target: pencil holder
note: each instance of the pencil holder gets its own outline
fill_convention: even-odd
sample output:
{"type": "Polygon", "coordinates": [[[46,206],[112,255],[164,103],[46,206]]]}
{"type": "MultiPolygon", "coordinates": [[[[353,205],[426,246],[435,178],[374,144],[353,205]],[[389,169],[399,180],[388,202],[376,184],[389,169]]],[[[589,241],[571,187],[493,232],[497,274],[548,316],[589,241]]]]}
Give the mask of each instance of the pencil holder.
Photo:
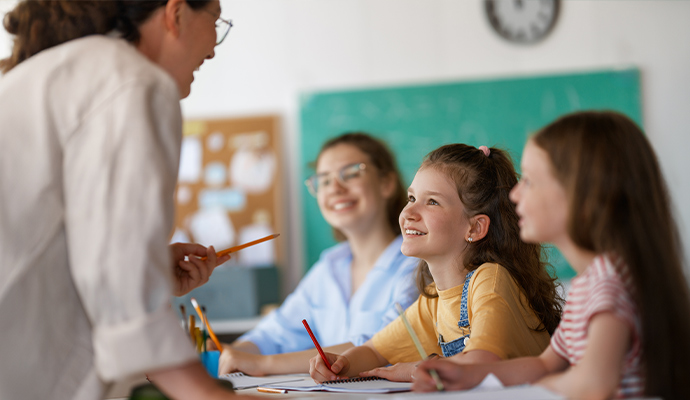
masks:
{"type": "Polygon", "coordinates": [[[201,352],[200,355],[201,361],[204,366],[208,372],[212,377],[217,379],[218,377],[219,361],[220,351],[207,351],[205,352],[201,352]]]}

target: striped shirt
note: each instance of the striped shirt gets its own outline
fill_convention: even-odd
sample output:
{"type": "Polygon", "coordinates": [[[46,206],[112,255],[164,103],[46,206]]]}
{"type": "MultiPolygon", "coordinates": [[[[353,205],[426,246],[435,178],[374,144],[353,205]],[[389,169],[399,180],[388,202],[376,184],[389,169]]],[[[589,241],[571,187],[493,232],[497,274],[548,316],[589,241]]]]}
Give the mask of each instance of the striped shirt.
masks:
{"type": "Polygon", "coordinates": [[[627,267],[620,258],[605,254],[596,257],[592,263],[583,273],[572,280],[561,322],[551,340],[551,346],[557,354],[565,359],[572,365],[576,365],[583,357],[587,344],[589,322],[594,315],[603,312],[611,313],[629,325],[632,333],[632,344],[626,356],[616,397],[620,398],[642,396],[644,391],[644,381],[641,365],[641,326],[637,310],[631,295],[634,289],[632,280],[627,267]]]}

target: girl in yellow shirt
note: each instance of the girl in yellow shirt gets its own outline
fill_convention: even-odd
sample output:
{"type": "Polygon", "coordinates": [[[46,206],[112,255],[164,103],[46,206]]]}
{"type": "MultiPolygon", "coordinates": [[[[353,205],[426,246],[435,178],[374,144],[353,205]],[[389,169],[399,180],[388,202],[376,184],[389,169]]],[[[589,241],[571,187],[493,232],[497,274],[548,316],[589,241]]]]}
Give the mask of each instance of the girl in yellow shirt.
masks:
{"type": "MultiPolygon", "coordinates": [[[[554,282],[541,259],[540,245],[522,243],[519,236],[518,218],[508,192],[517,182],[517,174],[507,153],[498,149],[454,144],[444,146],[427,155],[408,190],[408,203],[399,217],[403,238],[402,251],[405,255],[420,258],[417,281],[422,295],[405,313],[427,353],[437,353],[461,363],[489,362],[522,356],[540,354],[548,345],[550,336],[560,321],[561,305],[554,282]]],[[[345,376],[378,376],[397,381],[409,381],[420,356],[399,317],[364,344],[347,350],[341,355],[325,353],[331,365],[330,371],[319,355],[310,360],[310,374],[317,382],[345,376]]]]}

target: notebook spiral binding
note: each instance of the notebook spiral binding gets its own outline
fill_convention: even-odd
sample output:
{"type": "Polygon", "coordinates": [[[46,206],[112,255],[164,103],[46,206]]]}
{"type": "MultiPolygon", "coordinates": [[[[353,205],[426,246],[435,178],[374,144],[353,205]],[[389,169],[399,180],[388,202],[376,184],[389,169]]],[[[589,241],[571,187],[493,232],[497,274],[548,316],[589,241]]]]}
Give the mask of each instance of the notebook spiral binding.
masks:
{"type": "Polygon", "coordinates": [[[339,384],[357,382],[369,381],[380,380],[387,380],[385,379],[380,377],[376,377],[372,376],[373,377],[357,377],[345,379],[333,380],[325,381],[321,383],[324,384],[339,384]]]}

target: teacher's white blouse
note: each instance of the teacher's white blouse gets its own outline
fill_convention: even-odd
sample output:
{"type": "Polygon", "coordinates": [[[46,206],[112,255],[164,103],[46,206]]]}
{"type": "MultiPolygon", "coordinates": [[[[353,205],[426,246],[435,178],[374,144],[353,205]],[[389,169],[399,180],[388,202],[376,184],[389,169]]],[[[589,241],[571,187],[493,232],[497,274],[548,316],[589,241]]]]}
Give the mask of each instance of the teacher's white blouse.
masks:
{"type": "Polygon", "coordinates": [[[169,305],[173,277],[167,244],[173,221],[173,195],[179,159],[181,120],[178,89],[172,78],[124,41],[103,36],[89,36],[43,51],[22,63],[0,79],[0,399],[101,399],[108,383],[133,374],[188,362],[196,357],[169,305]]]}

